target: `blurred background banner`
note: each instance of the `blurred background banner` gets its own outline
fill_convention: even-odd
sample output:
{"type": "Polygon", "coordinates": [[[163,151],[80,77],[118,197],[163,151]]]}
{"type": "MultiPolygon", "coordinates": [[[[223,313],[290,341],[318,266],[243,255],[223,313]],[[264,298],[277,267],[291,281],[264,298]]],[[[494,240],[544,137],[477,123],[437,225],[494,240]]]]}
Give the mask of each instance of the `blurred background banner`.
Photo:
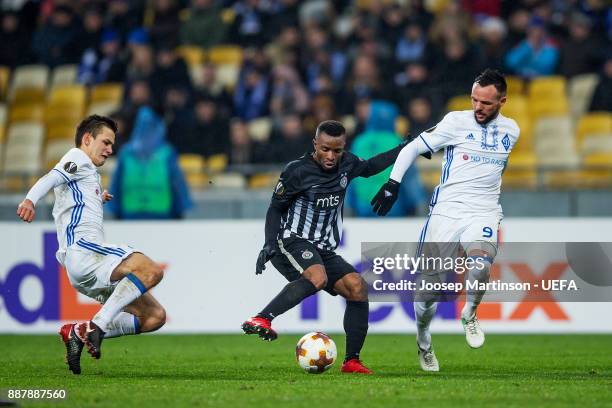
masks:
{"type": "MultiPolygon", "coordinates": [[[[256,256],[263,243],[263,222],[255,220],[236,221],[116,222],[106,224],[108,242],[125,243],[143,251],[165,267],[164,282],[154,289],[154,294],[168,310],[169,320],[162,333],[195,332],[239,333],[241,322],[259,308],[284,285],[284,279],[270,265],[261,277],[254,274],[256,256]]],[[[0,223],[2,255],[0,259],[0,333],[50,333],[56,331],[60,322],[87,319],[99,306],[75,291],[55,259],[57,244],[54,224],[38,223],[27,226],[15,223],[0,223]]],[[[526,332],[612,332],[612,324],[601,317],[612,313],[612,303],[567,303],[522,301],[511,303],[488,303],[481,308],[479,317],[489,332],[521,333],[526,332]]],[[[539,242],[606,242],[606,231],[612,230],[612,218],[564,218],[534,219],[518,218],[504,221],[502,225],[502,242],[532,242],[536,236],[539,242]]],[[[413,241],[422,228],[422,220],[366,220],[348,219],[345,225],[345,233],[339,252],[360,270],[361,242],[413,241]]],[[[278,319],[278,329],[282,332],[301,332],[315,330],[342,332],[343,299],[320,292],[278,319]]],[[[372,303],[370,314],[370,332],[414,332],[412,303],[372,303]]],[[[457,318],[462,306],[457,303],[443,303],[438,309],[438,315],[433,324],[437,332],[462,332],[457,318]]],[[[541,275],[546,269],[545,260],[525,254],[525,259],[518,261],[530,268],[534,275],[541,275]]]]}

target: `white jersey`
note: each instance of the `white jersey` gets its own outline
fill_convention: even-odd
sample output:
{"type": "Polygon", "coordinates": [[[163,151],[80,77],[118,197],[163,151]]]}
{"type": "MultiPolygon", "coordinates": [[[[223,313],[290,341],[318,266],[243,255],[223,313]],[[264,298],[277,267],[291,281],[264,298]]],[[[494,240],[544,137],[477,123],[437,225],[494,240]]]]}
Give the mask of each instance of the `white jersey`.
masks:
{"type": "Polygon", "coordinates": [[[450,112],[433,128],[422,133],[414,142],[426,145],[418,150],[436,152],[444,147],[444,158],[439,185],[434,190],[430,203],[430,213],[442,215],[453,218],[463,218],[467,215],[483,214],[496,215],[501,219],[503,214],[499,200],[502,176],[507,164],[509,155],[518,139],[520,131],[515,121],[500,114],[493,120],[484,126],[477,123],[472,110],[450,112]]]}
{"type": "Polygon", "coordinates": [[[62,158],[52,171],[60,174],[65,182],[54,187],[55,200],[53,211],[53,216],[56,224],[59,247],[57,258],[63,265],[67,247],[71,246],[82,238],[92,242],[104,242],[102,189],[100,183],[100,176],[97,171],[96,167],[86,153],[77,148],[71,148],[62,158]]]}

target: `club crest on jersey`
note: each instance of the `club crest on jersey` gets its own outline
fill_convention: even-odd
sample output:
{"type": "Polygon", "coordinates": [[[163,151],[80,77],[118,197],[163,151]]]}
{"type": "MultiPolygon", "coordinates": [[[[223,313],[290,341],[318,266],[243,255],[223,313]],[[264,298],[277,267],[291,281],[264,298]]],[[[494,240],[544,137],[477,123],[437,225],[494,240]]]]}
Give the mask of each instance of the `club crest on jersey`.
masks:
{"type": "Polygon", "coordinates": [[[77,167],[76,163],[72,162],[68,162],[64,164],[64,169],[67,173],[72,174],[76,173],[77,169],[77,167]]]}
{"type": "Polygon", "coordinates": [[[493,131],[490,139],[489,137],[489,133],[486,127],[483,127],[482,131],[481,144],[481,148],[485,150],[489,150],[494,151],[498,150],[498,129],[496,125],[493,125],[493,131]]]}
{"type": "Polygon", "coordinates": [[[313,253],[311,251],[307,250],[306,249],[303,253],[302,251],[302,258],[306,260],[308,260],[312,258],[313,257],[313,253]]]}
{"type": "Polygon", "coordinates": [[[283,181],[279,181],[274,190],[274,194],[280,196],[281,196],[284,194],[285,190],[285,188],[282,182],[283,181]]]}
{"type": "Polygon", "coordinates": [[[348,183],[348,180],[346,175],[343,175],[340,181],[340,185],[342,188],[346,188],[348,183]]]}
{"type": "Polygon", "coordinates": [[[508,152],[510,145],[510,139],[507,133],[502,140],[502,144],[504,147],[506,152],[507,150],[508,152]]]}
{"type": "Polygon", "coordinates": [[[468,134],[465,138],[465,140],[470,140],[474,141],[475,139],[475,138],[471,132],[470,134],[468,134]]]}

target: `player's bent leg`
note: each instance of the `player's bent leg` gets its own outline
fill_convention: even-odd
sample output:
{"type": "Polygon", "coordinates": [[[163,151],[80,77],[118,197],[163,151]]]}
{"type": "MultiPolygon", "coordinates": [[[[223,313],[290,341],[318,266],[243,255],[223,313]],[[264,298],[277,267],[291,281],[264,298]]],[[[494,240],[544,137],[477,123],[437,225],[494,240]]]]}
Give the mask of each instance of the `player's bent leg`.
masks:
{"type": "Polygon", "coordinates": [[[368,299],[367,284],[359,274],[354,272],[345,275],[334,284],[334,290],[348,301],[345,311],[343,324],[346,335],[346,353],[341,372],[348,373],[372,374],[371,370],[364,366],[359,357],[362,348],[368,331],[368,326],[369,304],[368,299]]]}
{"type": "Polygon", "coordinates": [[[136,323],[136,334],[141,333],[152,332],[160,329],[166,323],[166,312],[164,308],[150,293],[146,293],[127,306],[124,310],[134,318],[136,323]]]}
{"type": "Polygon", "coordinates": [[[74,374],[81,374],[80,359],[84,344],[75,331],[75,329],[78,325],[74,323],[69,324],[66,324],[61,327],[58,334],[61,336],[61,339],[65,345],[66,349],[66,354],[65,359],[70,371],[74,374]]]}
{"type": "Polygon", "coordinates": [[[260,338],[270,341],[277,339],[277,333],[271,328],[271,321],[276,317],[284,313],[294,307],[307,297],[324,288],[327,283],[327,276],[324,266],[320,264],[315,264],[304,270],[300,278],[287,284],[275,298],[259,313],[242,324],[242,328],[245,334],[257,334],[260,338]]]}
{"type": "Polygon", "coordinates": [[[84,342],[90,354],[98,360],[101,356],[101,344],[107,331],[112,329],[112,323],[122,310],[141,296],[149,289],[158,284],[163,277],[163,270],[143,253],[132,253],[113,269],[110,278],[112,282],[118,281],[117,285],[100,310],[91,321],[79,326],[79,335],[84,342]]]}

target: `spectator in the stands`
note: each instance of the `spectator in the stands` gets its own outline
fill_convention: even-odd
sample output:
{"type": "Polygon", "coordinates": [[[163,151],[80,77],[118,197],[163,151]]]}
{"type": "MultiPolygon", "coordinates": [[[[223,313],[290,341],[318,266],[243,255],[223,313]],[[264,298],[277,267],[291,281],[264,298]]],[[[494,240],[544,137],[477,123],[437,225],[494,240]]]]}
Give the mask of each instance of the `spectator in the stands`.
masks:
{"type": "Polygon", "coordinates": [[[230,140],[231,144],[229,156],[229,163],[233,165],[243,165],[255,163],[260,163],[265,156],[265,146],[252,140],[249,135],[247,123],[239,118],[233,118],[230,122],[230,140]]]}
{"type": "Polygon", "coordinates": [[[179,87],[187,90],[191,95],[192,85],[188,70],[187,65],[183,59],[179,57],[175,50],[175,43],[164,42],[160,44],[155,57],[156,64],[150,80],[153,91],[154,97],[159,100],[164,100],[168,89],[172,87],[179,87]]]}
{"type": "Polygon", "coordinates": [[[273,135],[273,143],[271,143],[267,161],[273,163],[285,163],[297,159],[303,155],[309,150],[311,150],[311,139],[305,133],[300,115],[296,113],[287,113],[280,121],[280,125],[277,131],[277,135],[273,135]]]}
{"type": "Polygon", "coordinates": [[[162,43],[167,43],[178,44],[180,41],[180,33],[181,23],[179,16],[180,7],[177,0],[155,0],[153,5],[154,13],[153,22],[149,28],[150,32],[151,40],[154,46],[157,47],[162,43]]]}
{"type": "Polygon", "coordinates": [[[180,146],[180,152],[200,154],[205,157],[218,154],[228,154],[230,149],[230,145],[228,121],[220,116],[218,112],[218,105],[216,99],[210,95],[205,93],[198,93],[195,98],[194,117],[191,128],[188,133],[188,137],[184,144],[180,146]]]}
{"type": "Polygon", "coordinates": [[[231,43],[240,44],[243,46],[263,46],[268,39],[267,24],[268,16],[261,7],[259,0],[244,0],[236,2],[234,9],[236,14],[228,33],[228,38],[231,43]]]}
{"type": "Polygon", "coordinates": [[[581,14],[574,14],[571,19],[569,29],[569,38],[562,43],[561,49],[560,72],[563,75],[570,78],[576,75],[595,72],[600,68],[603,58],[602,51],[604,47],[597,37],[591,35],[591,21],[585,16],[581,14]]]}
{"type": "Polygon", "coordinates": [[[275,117],[280,117],[290,112],[305,113],[309,106],[309,96],[305,88],[301,82],[298,72],[291,65],[282,64],[275,67],[272,73],[272,84],[270,104],[270,112],[275,117]]]}
{"type": "Polygon", "coordinates": [[[595,89],[590,106],[590,111],[603,111],[612,112],[612,54],[609,54],[607,59],[604,64],[599,77],[599,81],[595,89]]]}
{"type": "Polygon", "coordinates": [[[268,105],[270,93],[269,81],[265,72],[253,67],[246,67],[242,72],[234,94],[234,111],[235,115],[247,121],[264,116],[268,114],[268,105]]]}
{"type": "Polygon", "coordinates": [[[8,66],[12,68],[20,64],[26,63],[31,58],[29,46],[30,44],[30,34],[21,25],[17,12],[7,11],[2,14],[0,30],[0,65],[8,66]]]}
{"type": "Polygon", "coordinates": [[[198,83],[194,84],[196,91],[209,95],[216,100],[217,107],[217,111],[220,117],[227,119],[230,117],[233,107],[233,101],[232,96],[221,82],[217,80],[217,68],[214,64],[206,62],[201,67],[201,75],[198,83]]]}
{"type": "Polygon", "coordinates": [[[433,115],[431,103],[428,97],[423,95],[423,96],[416,97],[410,101],[407,107],[407,116],[409,123],[409,130],[412,135],[418,135],[424,131],[436,125],[436,117],[433,115]]]}
{"type": "Polygon", "coordinates": [[[90,5],[85,10],[83,14],[83,19],[81,31],[78,36],[78,41],[77,46],[80,47],[78,51],[80,55],[84,52],[89,49],[97,50],[100,46],[102,36],[104,28],[104,16],[101,8],[95,5],[90,5]]]}
{"type": "Polygon", "coordinates": [[[184,86],[179,84],[175,84],[167,87],[163,99],[163,117],[167,124],[168,130],[168,139],[176,148],[180,150],[182,145],[188,140],[194,117],[191,101],[191,97],[190,90],[184,86]]]}
{"type": "Polygon", "coordinates": [[[130,32],[142,26],[146,0],[110,0],[108,3],[106,18],[109,25],[114,29],[119,32],[122,38],[126,38],[130,32]]]}
{"type": "Polygon", "coordinates": [[[402,66],[406,64],[421,61],[425,61],[429,60],[429,43],[426,34],[421,26],[415,21],[411,20],[407,25],[402,35],[398,40],[394,55],[397,63],[402,66]]]}
{"type": "Polygon", "coordinates": [[[94,85],[114,78],[109,78],[109,72],[111,72],[111,67],[117,67],[121,65],[120,54],[121,48],[119,34],[112,29],[108,29],[103,32],[99,49],[87,49],[82,56],[78,71],[77,82],[88,85],[94,85]]]}
{"type": "Polygon", "coordinates": [[[180,30],[181,43],[206,48],[216,45],[224,41],[226,33],[226,27],[222,21],[220,9],[216,6],[214,0],[191,0],[190,15],[186,21],[182,23],[180,30]]]}
{"type": "Polygon", "coordinates": [[[38,61],[51,67],[66,64],[77,63],[79,59],[79,27],[78,18],[70,7],[66,6],[55,7],[48,21],[34,33],[32,44],[32,49],[38,61]]]}
{"type": "Polygon", "coordinates": [[[142,79],[151,80],[155,67],[155,57],[154,52],[149,42],[148,36],[144,30],[136,30],[130,34],[129,46],[130,44],[130,58],[126,67],[125,76],[125,81],[127,85],[135,80],[142,79]]]}
{"type": "Polygon", "coordinates": [[[355,60],[352,69],[352,73],[350,77],[346,82],[338,98],[339,109],[341,114],[350,114],[354,106],[357,99],[365,97],[376,97],[387,93],[387,90],[382,79],[379,74],[379,70],[375,60],[370,57],[360,55],[355,60]]]}
{"type": "Polygon", "coordinates": [[[505,23],[502,19],[495,17],[489,17],[484,20],[480,26],[480,37],[479,35],[480,45],[484,59],[484,65],[487,67],[497,69],[503,71],[504,65],[504,60],[507,50],[506,42],[507,28],[505,23]]]}
{"type": "Polygon", "coordinates": [[[478,52],[462,39],[459,38],[445,42],[444,53],[436,68],[433,73],[433,81],[436,85],[436,88],[441,91],[446,99],[456,95],[465,94],[471,88],[473,81],[474,73],[482,71],[482,61],[478,52]]]}
{"type": "Polygon", "coordinates": [[[507,66],[511,72],[526,78],[532,78],[538,76],[544,76],[553,74],[557,66],[559,57],[559,51],[553,40],[549,37],[543,20],[536,16],[531,19],[527,32],[527,38],[520,43],[507,54],[505,61],[507,66]]]}

